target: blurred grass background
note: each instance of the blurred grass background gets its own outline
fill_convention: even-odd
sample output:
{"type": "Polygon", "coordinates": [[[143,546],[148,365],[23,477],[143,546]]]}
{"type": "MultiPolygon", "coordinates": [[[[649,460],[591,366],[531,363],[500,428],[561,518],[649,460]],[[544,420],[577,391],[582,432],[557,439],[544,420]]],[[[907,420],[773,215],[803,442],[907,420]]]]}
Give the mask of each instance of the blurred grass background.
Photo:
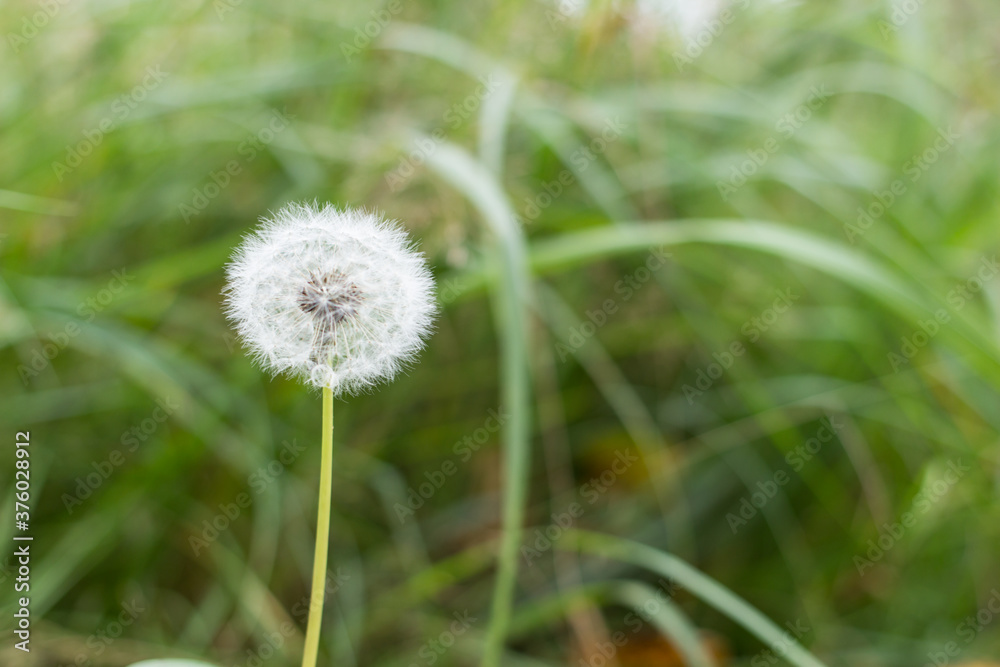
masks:
{"type": "MultiPolygon", "coordinates": [[[[443,313],[428,349],[408,375],[374,394],[338,402],[331,575],[322,665],[478,665],[488,627],[500,525],[503,433],[490,418],[505,411],[500,358],[502,247],[525,253],[532,277],[520,305],[530,331],[530,469],[523,558],[504,665],[670,665],[682,662],[643,613],[679,608],[719,664],[779,664],[773,651],[676,580],[576,551],[558,523],[573,509],[572,527],[628,538],[682,558],[738,594],[832,665],[955,664],[998,653],[1000,641],[990,601],[1000,596],[997,454],[1000,290],[996,286],[999,8],[992,2],[744,2],[673,7],[631,2],[260,3],[255,0],[175,3],[15,0],[0,7],[0,143],[0,396],[5,441],[30,428],[32,441],[32,653],[16,651],[8,631],[0,653],[3,665],[123,665],[152,656],[202,657],[224,665],[297,665],[304,627],[319,454],[319,395],[253,368],[219,312],[222,269],[232,248],[262,214],[296,198],[377,207],[407,224],[436,270],[443,313]],[[450,640],[455,613],[476,621],[450,640]],[[628,640],[606,655],[618,631],[628,640]],[[818,440],[831,422],[837,437],[818,440]]],[[[11,625],[15,565],[3,549],[1,628],[11,625]]],[[[14,528],[12,476],[4,472],[0,531],[9,545],[14,528]]]]}

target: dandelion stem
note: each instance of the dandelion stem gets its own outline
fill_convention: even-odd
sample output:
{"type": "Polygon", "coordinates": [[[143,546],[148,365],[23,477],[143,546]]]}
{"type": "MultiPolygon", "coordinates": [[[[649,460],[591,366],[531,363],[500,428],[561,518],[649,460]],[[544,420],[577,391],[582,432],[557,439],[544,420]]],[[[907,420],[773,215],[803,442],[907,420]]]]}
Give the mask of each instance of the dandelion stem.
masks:
{"type": "Polygon", "coordinates": [[[331,389],[323,387],[323,415],[321,459],[321,469],[315,549],[309,610],[302,667],[316,667],[325,593],[329,540],[332,494],[333,414],[333,395],[331,389]]]}

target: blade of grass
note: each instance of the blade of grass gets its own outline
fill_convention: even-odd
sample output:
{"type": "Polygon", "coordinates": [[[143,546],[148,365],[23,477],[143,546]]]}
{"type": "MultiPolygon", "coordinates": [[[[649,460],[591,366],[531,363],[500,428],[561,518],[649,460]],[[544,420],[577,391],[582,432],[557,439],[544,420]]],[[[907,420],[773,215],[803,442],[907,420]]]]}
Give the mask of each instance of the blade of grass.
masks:
{"type": "Polygon", "coordinates": [[[673,580],[706,603],[732,619],[769,646],[776,645],[786,647],[785,659],[799,667],[824,667],[824,663],[820,661],[769,619],[741,598],[714,580],[673,555],[634,541],[586,531],[571,529],[566,531],[564,540],[557,543],[557,548],[575,548],[588,553],[632,564],[644,568],[673,580]]]}
{"type": "Polygon", "coordinates": [[[580,586],[571,591],[559,592],[546,596],[527,604],[518,613],[512,626],[512,634],[526,634],[579,608],[584,608],[594,603],[617,603],[634,609],[640,618],[651,624],[666,638],[674,643],[685,660],[684,664],[701,667],[708,667],[715,664],[700,641],[698,630],[692,623],[668,597],[654,587],[641,582],[628,580],[622,581],[613,580],[592,583],[580,586]]]}
{"type": "Polygon", "coordinates": [[[511,418],[503,433],[504,467],[503,530],[491,618],[482,663],[483,667],[499,667],[515,594],[519,556],[530,469],[530,423],[529,334],[525,315],[531,282],[522,230],[514,222],[513,212],[499,185],[490,173],[462,149],[445,142],[427,158],[428,165],[445,180],[461,192],[476,206],[484,220],[499,241],[501,279],[495,291],[495,311],[500,342],[502,403],[510,412],[511,418]]]}

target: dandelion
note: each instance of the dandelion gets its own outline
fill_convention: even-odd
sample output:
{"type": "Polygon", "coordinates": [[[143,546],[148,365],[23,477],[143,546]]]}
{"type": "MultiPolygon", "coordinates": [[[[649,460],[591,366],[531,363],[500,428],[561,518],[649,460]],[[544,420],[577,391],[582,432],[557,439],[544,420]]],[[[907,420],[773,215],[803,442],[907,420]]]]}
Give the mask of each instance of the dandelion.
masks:
{"type": "Polygon", "coordinates": [[[428,333],[434,313],[433,282],[423,257],[416,252],[403,229],[374,213],[294,203],[282,209],[243,242],[228,268],[227,313],[257,361],[267,369],[299,378],[316,387],[330,389],[334,395],[359,393],[384,380],[389,380],[416,355],[428,333]]]}
{"type": "Polygon", "coordinates": [[[316,666],[325,583],[332,488],[333,396],[356,394],[391,379],[414,359],[430,330],[435,310],[432,278],[422,255],[417,252],[406,233],[396,224],[371,211],[292,203],[264,221],[258,230],[244,239],[227,269],[226,313],[258,363],[270,371],[294,377],[323,390],[323,429],[317,534],[303,667],[316,666]]]}

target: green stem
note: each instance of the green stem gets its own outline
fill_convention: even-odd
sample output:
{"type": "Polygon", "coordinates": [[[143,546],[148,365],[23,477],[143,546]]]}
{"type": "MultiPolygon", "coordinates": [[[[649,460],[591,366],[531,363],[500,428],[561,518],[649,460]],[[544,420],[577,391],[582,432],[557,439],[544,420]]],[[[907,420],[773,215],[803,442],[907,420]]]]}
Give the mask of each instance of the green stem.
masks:
{"type": "Polygon", "coordinates": [[[311,593],[302,667],[316,667],[325,594],[332,497],[333,412],[333,396],[330,388],[323,388],[323,419],[319,500],[311,593]]]}

